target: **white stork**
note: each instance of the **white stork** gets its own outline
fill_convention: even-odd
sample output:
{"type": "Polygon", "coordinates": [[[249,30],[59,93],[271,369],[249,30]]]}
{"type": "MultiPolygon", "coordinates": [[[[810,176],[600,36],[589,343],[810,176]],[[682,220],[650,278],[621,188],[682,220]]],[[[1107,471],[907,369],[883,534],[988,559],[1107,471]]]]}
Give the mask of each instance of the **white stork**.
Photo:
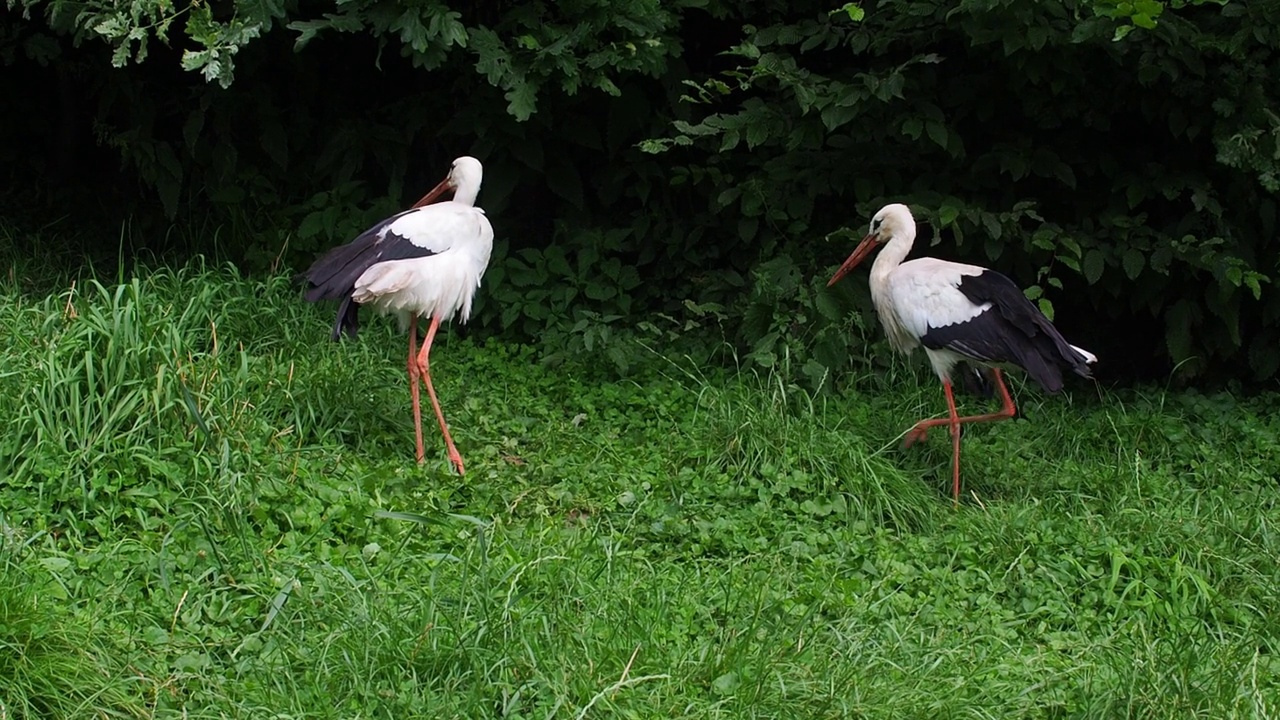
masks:
{"type": "Polygon", "coordinates": [[[904,447],[925,439],[931,426],[949,425],[953,444],[953,498],[958,503],[960,487],[960,427],[965,423],[1009,419],[1017,412],[1003,379],[1000,367],[1021,367],[1049,393],[1058,393],[1063,387],[1063,369],[1068,369],[1085,378],[1092,378],[1089,365],[1097,361],[1094,355],[1069,343],[1008,277],[987,268],[925,257],[903,263],[916,237],[916,226],[910,210],[903,204],[888,204],[873,216],[869,232],[827,284],[835,284],[880,245],[885,245],[869,271],[872,300],[893,349],[907,354],[922,344],[933,368],[942,381],[950,417],[919,421],[906,433],[904,447]],[[959,417],[952,392],[951,371],[960,361],[991,368],[1004,405],[998,413],[959,417]]]}
{"type": "Polygon", "coordinates": [[[423,378],[447,446],[449,459],[461,476],[465,466],[452,440],[433,387],[429,370],[429,351],[439,324],[460,313],[462,322],[468,321],[474,295],[485,272],[491,254],[494,232],[482,209],[474,206],[482,181],[482,164],[472,156],[455,159],[447,177],[410,209],[377,223],[348,244],[331,249],[302,275],[311,284],[305,295],[306,300],[341,299],[331,339],[357,335],[359,305],[369,305],[381,313],[395,313],[409,336],[408,367],[415,427],[417,463],[425,462],[420,404],[419,377],[423,378]],[[430,324],[420,351],[416,350],[418,319],[430,317],[430,324]],[[432,204],[450,189],[454,192],[453,200],[432,204]]]}

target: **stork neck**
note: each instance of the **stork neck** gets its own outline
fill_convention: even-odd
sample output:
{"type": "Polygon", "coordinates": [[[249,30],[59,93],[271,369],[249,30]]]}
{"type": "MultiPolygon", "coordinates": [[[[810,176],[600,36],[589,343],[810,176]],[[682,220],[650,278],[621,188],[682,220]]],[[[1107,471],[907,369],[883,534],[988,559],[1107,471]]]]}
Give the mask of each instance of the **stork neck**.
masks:
{"type": "Polygon", "coordinates": [[[874,262],[870,272],[872,279],[883,279],[903,262],[911,250],[914,239],[914,231],[893,235],[879,253],[874,262]]]}
{"type": "Polygon", "coordinates": [[[454,194],[453,201],[467,206],[474,206],[480,188],[478,184],[474,183],[464,182],[457,185],[454,194]]]}

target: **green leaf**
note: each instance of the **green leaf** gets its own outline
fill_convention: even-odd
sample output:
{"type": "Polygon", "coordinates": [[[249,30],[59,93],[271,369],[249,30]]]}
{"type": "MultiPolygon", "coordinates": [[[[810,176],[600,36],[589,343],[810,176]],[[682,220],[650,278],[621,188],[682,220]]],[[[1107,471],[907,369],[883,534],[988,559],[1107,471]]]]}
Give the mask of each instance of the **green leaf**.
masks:
{"type": "Polygon", "coordinates": [[[289,23],[286,27],[300,33],[294,44],[294,51],[299,52],[313,39],[317,36],[320,30],[330,27],[330,22],[322,20],[308,20],[304,21],[294,21],[289,23]]]}
{"type": "Polygon", "coordinates": [[[112,66],[118,68],[123,67],[128,63],[130,55],[130,46],[128,41],[122,41],[115,49],[113,53],[111,62],[112,66]]]}
{"type": "Polygon", "coordinates": [[[1131,20],[1135,26],[1145,29],[1152,29],[1156,27],[1156,20],[1151,16],[1144,14],[1136,14],[1131,17],[1131,20]]]}
{"type": "Polygon", "coordinates": [[[362,30],[366,27],[364,21],[359,13],[355,11],[349,11],[341,13],[325,13],[324,16],[333,30],[346,33],[357,32],[362,30]]]}
{"type": "Polygon", "coordinates": [[[598,301],[603,301],[614,297],[617,293],[617,289],[611,285],[601,282],[587,282],[584,288],[584,295],[590,299],[598,301]]]}
{"type": "Polygon", "coordinates": [[[842,308],[835,298],[834,294],[830,292],[819,292],[815,295],[814,302],[815,306],[820,315],[832,321],[838,321],[844,317],[844,313],[842,308]]]}
{"type": "Polygon", "coordinates": [[[930,120],[925,123],[926,131],[930,139],[942,149],[947,148],[949,134],[946,127],[943,123],[936,121],[930,120]]]}
{"type": "Polygon", "coordinates": [[[712,687],[715,693],[722,695],[730,695],[739,687],[740,681],[737,673],[729,672],[719,676],[712,681],[712,687]]]}
{"type": "Polygon", "coordinates": [[[753,149],[767,141],[769,137],[770,131],[769,126],[765,121],[757,120],[747,125],[746,132],[746,138],[748,149],[753,149]]]}
{"type": "Polygon", "coordinates": [[[604,260],[599,266],[599,275],[612,281],[616,281],[619,276],[621,269],[621,262],[619,258],[615,257],[611,257],[604,260]]]}
{"type": "Polygon", "coordinates": [[[124,37],[128,32],[128,25],[123,15],[109,16],[93,26],[93,30],[98,34],[110,39],[116,39],[124,37]]]}
{"type": "Polygon", "coordinates": [[[1136,279],[1141,272],[1145,263],[1145,259],[1142,253],[1136,249],[1130,248],[1125,252],[1122,263],[1124,271],[1131,280],[1136,279]]]}
{"type": "Polygon", "coordinates": [[[569,278],[573,277],[573,272],[563,249],[557,246],[547,247],[543,254],[543,258],[545,262],[545,267],[554,275],[561,278],[569,278]]]}
{"type": "Polygon", "coordinates": [[[475,54],[477,58],[475,65],[476,71],[483,75],[490,84],[499,85],[511,75],[510,57],[506,49],[496,33],[486,28],[477,28],[471,32],[471,49],[475,54]]]}
{"type": "Polygon", "coordinates": [[[1250,271],[1244,276],[1244,284],[1251,292],[1255,300],[1261,300],[1261,282],[1269,282],[1269,278],[1259,273],[1250,271]]]}
{"type": "Polygon", "coordinates": [[[167,631],[160,627],[153,625],[146,628],[142,633],[142,639],[149,644],[157,646],[168,644],[170,640],[170,635],[167,631]]]}
{"type": "Polygon", "coordinates": [[[318,235],[328,226],[324,212],[315,211],[307,214],[302,220],[297,229],[297,236],[301,239],[308,239],[318,235]]]}
{"type": "Polygon", "coordinates": [[[829,132],[849,123],[859,115],[859,110],[855,107],[832,104],[823,109],[821,113],[821,120],[829,132]]]}
{"type": "Polygon", "coordinates": [[[632,359],[632,352],[625,348],[620,344],[615,343],[609,346],[605,351],[606,356],[611,360],[620,373],[625,374],[630,366],[632,359]]]}
{"type": "Polygon", "coordinates": [[[740,143],[740,132],[736,129],[724,131],[720,148],[720,152],[726,152],[735,148],[740,143]]]}
{"type": "Polygon", "coordinates": [[[181,65],[184,70],[191,71],[197,70],[205,66],[209,61],[212,55],[210,51],[206,50],[199,51],[185,50],[181,59],[181,65]]]}
{"type": "Polygon", "coordinates": [[[885,83],[885,88],[890,96],[903,99],[903,90],[905,82],[905,76],[900,72],[893,72],[887,79],[885,83]]]}
{"type": "Polygon", "coordinates": [[[1065,163],[1059,162],[1055,168],[1055,175],[1063,184],[1072,189],[1076,188],[1077,182],[1074,172],[1070,166],[1065,163]]]}
{"type": "Polygon", "coordinates": [[[990,238],[997,240],[1001,238],[1003,233],[1003,229],[997,216],[991,213],[983,213],[981,216],[982,223],[990,238]]]}
{"type": "Polygon", "coordinates": [[[638,271],[631,265],[627,265],[622,268],[619,274],[617,281],[620,288],[625,291],[634,289],[640,285],[642,281],[638,271]]]}
{"type": "Polygon", "coordinates": [[[941,227],[946,227],[954,224],[961,212],[959,208],[949,205],[943,205],[938,212],[939,223],[941,227]]]}
{"type": "Polygon", "coordinates": [[[1042,49],[1048,40],[1049,32],[1045,27],[1037,26],[1028,28],[1027,33],[1027,37],[1028,45],[1034,50],[1038,51],[1042,49]]]}
{"type": "Polygon", "coordinates": [[[1018,153],[1012,152],[1001,153],[999,157],[1000,168],[1002,172],[1008,173],[1013,180],[1019,180],[1027,175],[1029,170],[1029,166],[1026,157],[1018,153]]]}
{"type": "Polygon", "coordinates": [[[840,12],[844,12],[851,21],[856,22],[861,22],[865,17],[865,11],[856,3],[851,2],[843,5],[837,10],[831,12],[833,15],[840,12]]]}
{"type": "Polygon", "coordinates": [[[400,39],[403,44],[408,45],[417,53],[425,53],[429,46],[429,34],[427,29],[422,23],[421,10],[416,7],[410,7],[404,11],[388,29],[393,32],[398,31],[400,39]]]}
{"type": "Polygon", "coordinates": [[[1132,4],[1133,12],[1137,15],[1143,15],[1151,17],[1156,17],[1162,14],[1164,9],[1163,3],[1158,0],[1133,0],[1132,4]]]}
{"type": "Polygon", "coordinates": [[[1090,249],[1084,257],[1082,267],[1083,273],[1087,281],[1091,284],[1096,284],[1101,277],[1105,268],[1105,256],[1102,251],[1095,249],[1090,249]]]}
{"type": "Polygon", "coordinates": [[[519,122],[527,121],[536,110],[537,92],[536,87],[521,77],[515,83],[504,95],[508,103],[507,111],[519,122]]]}

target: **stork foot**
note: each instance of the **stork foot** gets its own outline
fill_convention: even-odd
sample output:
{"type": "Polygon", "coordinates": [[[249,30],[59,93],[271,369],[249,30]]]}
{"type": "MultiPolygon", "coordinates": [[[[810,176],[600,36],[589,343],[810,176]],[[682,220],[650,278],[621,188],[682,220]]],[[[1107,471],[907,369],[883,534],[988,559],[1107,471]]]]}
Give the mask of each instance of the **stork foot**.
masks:
{"type": "Polygon", "coordinates": [[[918,443],[927,440],[929,426],[922,423],[914,426],[908,431],[903,440],[902,445],[904,449],[909,448],[918,443]]]}
{"type": "Polygon", "coordinates": [[[464,466],[462,458],[456,449],[451,447],[448,452],[450,461],[460,476],[466,475],[465,474],[464,466]]]}
{"type": "MultiPolygon", "coordinates": [[[[909,448],[915,444],[927,440],[929,428],[940,426],[947,424],[945,420],[926,420],[918,423],[909,430],[905,436],[902,443],[903,448],[909,448]]],[[[964,425],[959,425],[954,432],[962,435],[964,431],[964,425]]]]}

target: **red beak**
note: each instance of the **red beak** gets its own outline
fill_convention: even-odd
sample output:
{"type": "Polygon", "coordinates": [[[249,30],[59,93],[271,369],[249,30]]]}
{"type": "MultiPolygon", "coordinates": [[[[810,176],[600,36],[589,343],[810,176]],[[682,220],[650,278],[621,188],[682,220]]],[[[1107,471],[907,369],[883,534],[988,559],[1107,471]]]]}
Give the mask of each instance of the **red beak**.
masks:
{"type": "Polygon", "coordinates": [[[419,208],[434,203],[443,195],[447,192],[454,190],[451,180],[447,177],[445,178],[416,203],[411,208],[419,208]]]}
{"type": "Polygon", "coordinates": [[[841,279],[850,271],[869,255],[880,243],[879,238],[874,234],[866,235],[853,252],[832,277],[827,284],[829,288],[841,279]]]}

